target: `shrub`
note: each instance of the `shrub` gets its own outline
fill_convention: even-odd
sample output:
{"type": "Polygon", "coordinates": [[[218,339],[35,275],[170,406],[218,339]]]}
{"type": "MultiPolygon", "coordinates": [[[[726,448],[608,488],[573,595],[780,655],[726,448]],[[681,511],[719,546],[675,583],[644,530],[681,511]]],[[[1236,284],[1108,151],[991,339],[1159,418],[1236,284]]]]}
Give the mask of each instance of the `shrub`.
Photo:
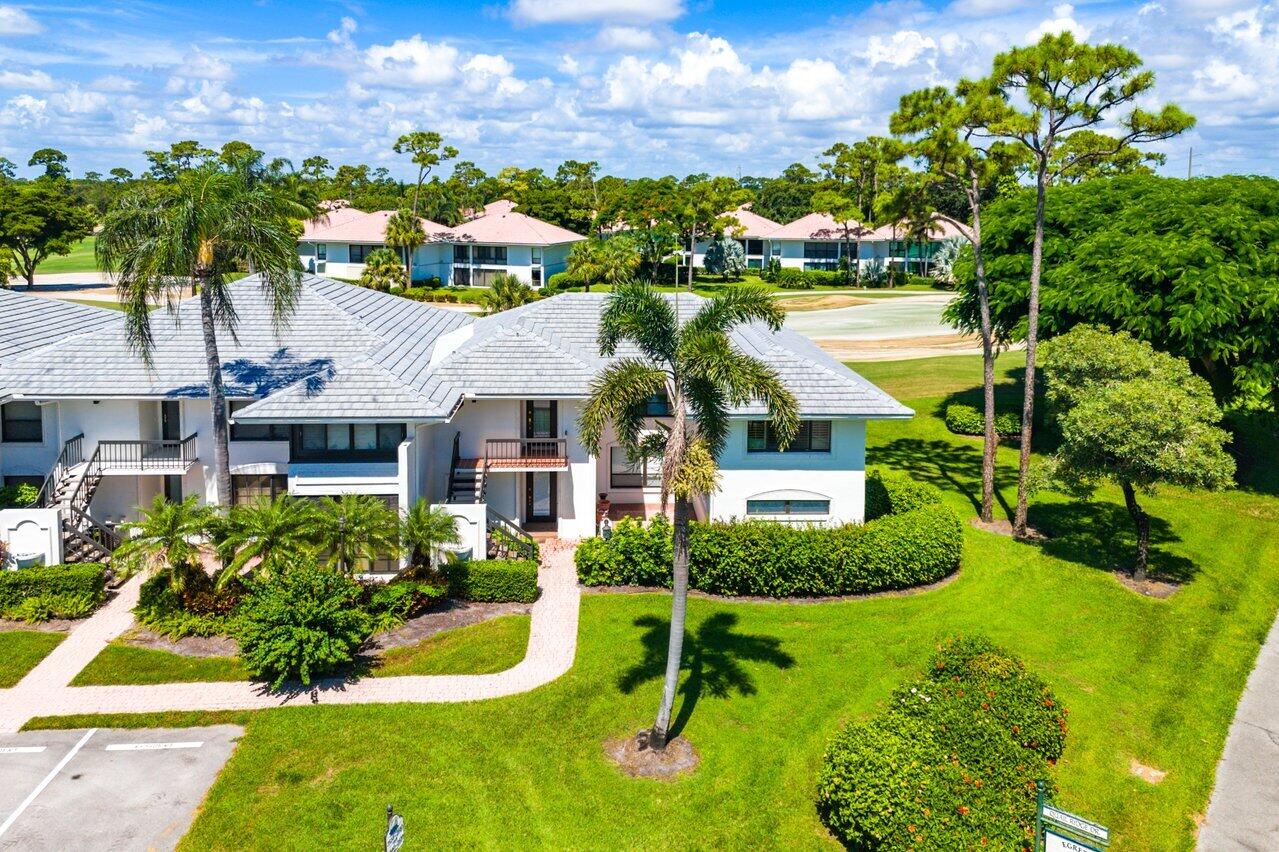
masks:
{"type": "Polygon", "coordinates": [[[805,275],[804,270],[793,267],[782,267],[776,273],[775,280],[779,287],[787,289],[810,289],[814,286],[812,280],[805,275]]]}
{"type": "Polygon", "coordinates": [[[27,598],[5,613],[7,617],[33,624],[57,618],[72,619],[84,618],[93,612],[99,601],[89,595],[81,594],[57,593],[27,598]]]}
{"type": "Polygon", "coordinates": [[[365,265],[359,280],[361,286],[388,293],[393,287],[403,288],[407,281],[406,269],[402,259],[393,250],[386,248],[379,248],[370,253],[365,260],[365,265]]]}
{"type": "Polygon", "coordinates": [[[5,486],[0,486],[0,509],[13,508],[24,508],[33,504],[39,496],[39,488],[28,483],[20,483],[15,485],[5,486]]]}
{"type": "MultiPolygon", "coordinates": [[[[880,517],[863,525],[797,526],[767,521],[691,523],[690,528],[690,583],[693,588],[718,594],[782,597],[854,594],[914,586],[938,581],[958,568],[962,552],[962,525],[953,512],[941,504],[938,489],[897,476],[874,477],[880,517]]],[[[647,526],[628,518],[616,524],[611,540],[591,539],[580,544],[575,556],[579,577],[585,585],[671,585],[671,524],[660,518],[647,526]]]]}
{"type": "Polygon", "coordinates": [[[35,567],[14,571],[0,571],[0,611],[8,611],[30,598],[53,597],[65,596],[90,599],[95,607],[102,601],[105,587],[106,571],[105,566],[95,563],[35,567]]]}
{"type": "Polygon", "coordinates": [[[370,615],[374,632],[381,632],[399,627],[406,621],[443,599],[448,591],[444,584],[409,580],[397,580],[387,583],[370,583],[365,586],[365,607],[370,615]]]}
{"type": "Polygon", "coordinates": [[[208,588],[201,586],[187,590],[185,599],[174,591],[166,574],[158,573],[147,579],[140,588],[138,604],[134,607],[134,614],[140,625],[158,634],[174,639],[190,636],[212,636],[229,634],[232,630],[231,616],[242,592],[242,586],[237,583],[222,593],[213,592],[211,583],[208,588]]]}
{"type": "Polygon", "coordinates": [[[356,651],[371,631],[371,618],[360,605],[364,591],[360,584],[339,573],[308,566],[301,567],[249,583],[249,592],[239,607],[236,624],[241,659],[251,674],[272,680],[272,689],[278,689],[288,678],[297,678],[306,686],[316,677],[352,660],[356,651]]]}
{"type": "MultiPolygon", "coordinates": [[[[952,433],[964,435],[984,435],[984,412],[973,406],[960,403],[951,403],[946,407],[944,418],[946,426],[952,433]]],[[[998,436],[1006,438],[1019,436],[1021,431],[1021,417],[1019,412],[1013,411],[996,412],[995,426],[998,436]]]]}
{"type": "Polygon", "coordinates": [[[580,281],[572,274],[568,272],[561,272],[550,275],[546,282],[546,287],[552,290],[560,290],[571,287],[581,286],[580,281]]]}
{"type": "Polygon", "coordinates": [[[514,602],[531,603],[538,597],[537,578],[537,563],[532,560],[478,560],[467,562],[458,562],[442,566],[441,571],[447,579],[450,595],[466,600],[488,602],[514,602]]]}
{"type": "Polygon", "coordinates": [[[868,521],[892,514],[902,514],[927,505],[941,504],[941,492],[935,487],[926,483],[921,483],[901,473],[893,471],[872,470],[867,473],[865,515],[868,521]]]}
{"type": "Polygon", "coordinates": [[[1019,661],[982,639],[957,639],[940,646],[925,677],[897,689],[887,710],[867,722],[845,726],[829,744],[818,779],[818,809],[824,823],[849,846],[866,848],[947,850],[957,848],[1029,849],[1032,845],[1036,805],[1035,780],[1049,780],[1049,767],[1064,745],[1064,714],[1046,686],[1019,661]],[[1030,746],[1023,722],[1034,728],[1048,720],[1062,733],[1050,743],[1030,746]]]}

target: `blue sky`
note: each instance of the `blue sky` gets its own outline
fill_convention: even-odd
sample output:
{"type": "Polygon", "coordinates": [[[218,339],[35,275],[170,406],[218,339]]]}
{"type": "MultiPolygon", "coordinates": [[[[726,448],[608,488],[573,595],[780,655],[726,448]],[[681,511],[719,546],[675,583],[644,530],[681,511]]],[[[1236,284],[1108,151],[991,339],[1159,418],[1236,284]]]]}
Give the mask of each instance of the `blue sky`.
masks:
{"type": "Polygon", "coordinates": [[[1169,173],[1185,175],[1191,146],[1197,174],[1279,173],[1279,147],[1274,144],[1279,92],[1279,7],[1243,0],[1035,3],[1007,0],[844,2],[665,0],[508,0],[489,3],[241,0],[170,3],[109,1],[95,4],[0,4],[0,153],[22,164],[36,147],[55,146],[69,153],[73,172],[143,167],[142,151],[191,137],[213,147],[234,137],[295,161],[319,152],[335,162],[370,162],[407,177],[409,169],[389,148],[399,133],[416,128],[438,129],[470,159],[492,172],[508,164],[551,169],[566,157],[599,160],[607,172],[635,176],[698,172],[773,174],[792,161],[813,163],[830,142],[881,133],[901,93],[987,71],[993,54],[1045,32],[1069,29],[1094,41],[1118,41],[1138,51],[1157,74],[1156,100],[1174,100],[1199,117],[1197,129],[1165,145],[1169,173]]]}

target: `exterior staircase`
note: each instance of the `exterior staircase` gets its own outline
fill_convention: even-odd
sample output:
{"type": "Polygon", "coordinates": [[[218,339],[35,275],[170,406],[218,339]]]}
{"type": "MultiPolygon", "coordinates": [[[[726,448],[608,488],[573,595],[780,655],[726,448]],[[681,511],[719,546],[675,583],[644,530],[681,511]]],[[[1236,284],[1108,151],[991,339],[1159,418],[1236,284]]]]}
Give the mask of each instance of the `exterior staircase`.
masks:
{"type": "Polygon", "coordinates": [[[482,461],[478,459],[455,459],[451,466],[448,494],[448,503],[483,503],[483,496],[486,489],[486,476],[482,461]]]}
{"type": "Polygon", "coordinates": [[[120,542],[119,535],[91,516],[88,510],[103,476],[101,461],[97,450],[89,460],[84,460],[82,447],[83,435],[79,435],[64,443],[57,461],[43,483],[36,505],[42,508],[55,508],[59,510],[63,549],[63,562],[68,563],[97,562],[108,560],[120,542]]]}

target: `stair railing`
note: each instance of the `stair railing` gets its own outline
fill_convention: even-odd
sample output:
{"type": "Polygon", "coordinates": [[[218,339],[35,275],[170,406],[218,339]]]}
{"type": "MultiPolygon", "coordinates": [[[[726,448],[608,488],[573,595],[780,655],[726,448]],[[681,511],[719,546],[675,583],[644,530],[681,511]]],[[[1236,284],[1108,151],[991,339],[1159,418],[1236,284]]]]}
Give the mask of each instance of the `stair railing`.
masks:
{"type": "Polygon", "coordinates": [[[531,536],[510,519],[493,509],[491,505],[486,505],[486,531],[490,542],[498,558],[508,557],[513,554],[522,559],[538,560],[538,546],[531,536]]]}
{"type": "Polygon", "coordinates": [[[58,486],[69,469],[83,462],[83,432],[64,442],[58,457],[49,473],[44,480],[36,500],[30,507],[34,508],[53,508],[56,504],[55,496],[58,486]]]}
{"type": "Polygon", "coordinates": [[[99,447],[95,451],[89,461],[68,502],[70,534],[81,541],[87,539],[106,551],[108,555],[118,547],[122,540],[118,534],[91,516],[88,511],[97,482],[101,479],[103,466],[99,447]]]}

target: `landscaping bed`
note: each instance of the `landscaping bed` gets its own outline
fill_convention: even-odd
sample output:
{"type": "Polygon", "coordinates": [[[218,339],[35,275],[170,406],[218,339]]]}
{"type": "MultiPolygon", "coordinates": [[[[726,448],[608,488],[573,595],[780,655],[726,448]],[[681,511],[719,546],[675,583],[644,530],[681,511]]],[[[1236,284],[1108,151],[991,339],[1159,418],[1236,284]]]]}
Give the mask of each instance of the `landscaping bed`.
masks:
{"type": "Polygon", "coordinates": [[[68,624],[91,614],[105,599],[106,570],[104,565],[90,563],[86,564],[41,566],[13,571],[0,570],[0,617],[6,622],[21,622],[28,625],[47,623],[68,624]]]}

